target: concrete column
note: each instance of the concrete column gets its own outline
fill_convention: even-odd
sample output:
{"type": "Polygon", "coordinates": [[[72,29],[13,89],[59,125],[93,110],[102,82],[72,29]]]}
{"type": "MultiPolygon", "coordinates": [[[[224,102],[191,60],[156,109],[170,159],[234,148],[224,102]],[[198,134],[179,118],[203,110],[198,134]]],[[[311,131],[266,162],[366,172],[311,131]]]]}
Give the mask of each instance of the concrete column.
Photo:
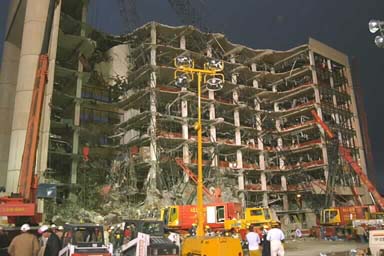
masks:
{"type": "Polygon", "coordinates": [[[266,175],[263,171],[260,176],[261,185],[261,189],[264,191],[268,190],[267,189],[267,186],[266,175]]]}
{"type": "Polygon", "coordinates": [[[240,190],[244,190],[245,188],[245,177],[243,172],[245,171],[241,170],[239,171],[238,182],[238,189],[240,190]]]}
{"type": "Polygon", "coordinates": [[[42,44],[46,22],[49,0],[28,0],[26,6],[26,10],[22,40],[16,90],[12,124],[12,130],[11,135],[6,188],[7,192],[16,192],[17,190],[22,156],[24,146],[32,94],[38,62],[42,44]]]}
{"type": "MultiPolygon", "coordinates": [[[[240,119],[239,110],[236,108],[234,111],[234,124],[236,128],[235,129],[235,144],[237,145],[241,145],[241,138],[240,123],[240,119]]],[[[242,154],[241,150],[237,150],[236,154],[237,158],[237,167],[239,168],[243,168],[242,155],[242,154]]],[[[234,90],[233,93],[233,99],[234,103],[238,102],[238,94],[237,90],[234,90]]]]}
{"type": "Polygon", "coordinates": [[[252,63],[251,66],[251,71],[256,72],[257,70],[257,64],[256,63],[252,63]]]}
{"type": "MultiPolygon", "coordinates": [[[[333,73],[331,60],[328,59],[327,62],[327,66],[330,73],[331,74],[330,78],[330,82],[331,88],[334,88],[334,80],[332,74],[333,73]]],[[[337,107],[337,101],[335,93],[334,95],[333,93],[332,98],[333,105],[336,109],[337,107]]],[[[335,120],[336,123],[339,124],[340,124],[340,118],[338,113],[333,113],[335,120]]],[[[342,143],[342,136],[340,131],[338,131],[337,134],[339,142],[342,143]]]]}
{"type": "MultiPolygon", "coordinates": [[[[210,120],[215,120],[216,118],[215,111],[215,107],[214,103],[213,103],[215,99],[215,95],[214,91],[208,91],[208,95],[210,100],[212,100],[212,102],[209,107],[209,110],[210,120]]],[[[217,142],[216,141],[216,127],[215,125],[211,125],[210,128],[210,133],[211,141],[217,142]]],[[[218,166],[218,157],[219,156],[215,155],[212,161],[211,166],[218,166]]],[[[206,55],[211,58],[212,56],[212,46],[210,45],[208,45],[206,55]]],[[[212,154],[214,153],[214,149],[213,146],[210,150],[212,154]]]]}
{"type": "MultiPolygon", "coordinates": [[[[82,80],[83,64],[78,60],[78,70],[77,68],[78,74],[76,84],[76,97],[74,113],[74,129],[72,147],[72,155],[79,155],[79,148],[80,126],[80,120],[81,104],[80,100],[81,98],[83,82],[82,80]]],[[[77,182],[78,163],[79,159],[75,157],[72,161],[71,166],[71,184],[76,184],[77,182]]],[[[86,23],[86,19],[88,7],[85,3],[82,8],[82,14],[81,19],[83,23],[86,23]]],[[[80,31],[80,36],[85,37],[85,29],[83,26],[80,31]]]]}
{"type": "MultiPolygon", "coordinates": [[[[154,89],[156,88],[156,72],[151,72],[150,77],[150,89],[151,87],[150,96],[150,109],[151,115],[149,132],[150,138],[150,155],[151,165],[149,173],[147,178],[148,188],[153,191],[156,187],[157,162],[157,153],[156,130],[156,115],[157,111],[156,100],[156,93],[154,89]]],[[[151,55],[150,63],[152,66],[156,66],[156,27],[155,23],[152,23],[151,30],[151,41],[152,47],[150,57],[151,55]]]]}
{"type": "MultiPolygon", "coordinates": [[[[38,150],[39,154],[37,160],[37,164],[36,168],[39,175],[41,178],[43,173],[47,168],[48,160],[49,138],[51,121],[51,109],[49,105],[51,102],[53,92],[56,59],[58,40],[60,18],[62,1],[60,1],[56,7],[54,14],[52,27],[49,50],[49,62],[48,79],[45,90],[44,103],[42,113],[41,127],[39,148],[38,150]]],[[[44,181],[40,178],[40,182],[44,181]]]]}
{"type": "Polygon", "coordinates": [[[267,187],[266,176],[265,172],[262,172],[260,178],[262,190],[263,192],[264,190],[263,194],[263,198],[262,203],[263,203],[263,207],[268,207],[268,195],[266,191],[267,191],[267,187]]]}
{"type": "Polygon", "coordinates": [[[321,99],[320,94],[318,87],[314,87],[315,101],[318,105],[319,104],[321,103],[321,99]]]}
{"type": "Polygon", "coordinates": [[[8,166],[9,149],[10,145],[10,140],[12,128],[12,117],[14,108],[16,87],[20,53],[20,49],[15,45],[5,40],[3,50],[3,57],[1,66],[0,81],[0,123],[2,124],[0,127],[0,152],[2,152],[0,155],[0,186],[6,186],[6,181],[8,166]]]}
{"type": "Polygon", "coordinates": [[[313,84],[318,85],[317,75],[316,73],[315,64],[315,60],[313,51],[309,51],[309,57],[310,63],[312,74],[312,76],[313,84]]]}
{"type": "MultiPolygon", "coordinates": [[[[217,141],[216,134],[216,127],[215,125],[211,125],[210,128],[210,136],[211,141],[215,142],[217,141]]],[[[210,120],[215,120],[216,118],[215,111],[215,107],[214,103],[211,103],[209,107],[210,120]]],[[[212,166],[218,166],[218,157],[219,156],[215,155],[212,161],[211,167],[212,166]]],[[[209,91],[209,99],[213,101],[214,101],[215,98],[214,91],[209,91]]],[[[211,149],[212,155],[214,152],[214,148],[211,149]]]]}
{"type": "Polygon", "coordinates": [[[184,35],[182,37],[181,35],[180,42],[180,49],[186,49],[186,39],[184,35]]]}
{"type": "MultiPolygon", "coordinates": [[[[288,197],[289,196],[285,193],[283,196],[283,210],[287,211],[288,209],[289,211],[288,197]]],[[[281,177],[281,187],[282,191],[287,191],[287,181],[285,176],[283,174],[281,177]]]]}
{"type": "MultiPolygon", "coordinates": [[[[182,135],[183,139],[187,140],[189,139],[188,122],[188,101],[183,99],[181,102],[181,112],[183,120],[182,129],[182,135]]],[[[189,145],[188,143],[184,143],[183,148],[183,161],[184,163],[188,163],[190,162],[189,149],[189,145]]],[[[186,39],[183,35],[180,39],[180,48],[185,50],[186,48],[186,39]]],[[[181,88],[181,91],[187,91],[187,88],[181,88]]]]}

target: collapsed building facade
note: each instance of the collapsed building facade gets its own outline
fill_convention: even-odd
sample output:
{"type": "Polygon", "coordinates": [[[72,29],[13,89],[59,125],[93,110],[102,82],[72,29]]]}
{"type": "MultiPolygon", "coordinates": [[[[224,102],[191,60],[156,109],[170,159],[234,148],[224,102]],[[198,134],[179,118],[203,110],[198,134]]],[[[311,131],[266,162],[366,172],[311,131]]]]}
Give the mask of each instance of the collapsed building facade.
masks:
{"type": "MultiPolygon", "coordinates": [[[[246,207],[261,206],[273,208],[280,217],[286,218],[295,216],[309,225],[314,223],[314,215],[322,206],[331,189],[333,193],[332,204],[343,205],[353,204],[354,195],[351,187],[355,186],[363,202],[371,204],[371,199],[357,177],[340,158],[312,117],[311,110],[315,110],[336,134],[339,142],[349,149],[362,168],[366,172],[365,157],[348,59],[346,55],[313,39],[306,44],[284,51],[253,49],[230,42],[223,34],[204,33],[191,26],[173,27],[151,22],[126,35],[117,37],[98,32],[86,24],[87,5],[80,1],[61,1],[57,7],[51,37],[49,82],[46,93],[37,170],[41,182],[56,183],[59,189],[59,196],[65,199],[71,190],[81,196],[88,190],[100,190],[107,184],[118,188],[132,206],[145,202],[154,207],[164,206],[161,199],[168,195],[168,204],[192,204],[195,200],[195,185],[188,175],[188,169],[196,174],[197,166],[196,132],[193,127],[197,119],[196,78],[188,89],[175,87],[174,58],[181,55],[191,57],[197,67],[202,67],[207,60],[223,59],[225,84],[221,90],[213,92],[203,88],[202,96],[204,185],[212,192],[217,188],[221,188],[223,201],[238,201],[246,207]]],[[[12,126],[4,131],[2,139],[9,155],[7,160],[2,159],[2,173],[7,173],[7,191],[15,192],[22,151],[22,131],[26,129],[28,114],[28,100],[20,104],[21,97],[26,91],[19,79],[14,84],[1,87],[1,91],[14,89],[8,108],[3,108],[12,126]]],[[[24,28],[22,40],[13,40],[11,26],[8,41],[16,46],[17,77],[27,70],[23,63],[24,41],[31,32],[24,28]]],[[[32,1],[21,1],[22,7],[14,12],[15,17],[24,11],[26,21],[33,10],[32,1]]],[[[9,67],[3,59],[2,78],[9,67]]],[[[29,93],[34,84],[30,82],[29,93]]]]}

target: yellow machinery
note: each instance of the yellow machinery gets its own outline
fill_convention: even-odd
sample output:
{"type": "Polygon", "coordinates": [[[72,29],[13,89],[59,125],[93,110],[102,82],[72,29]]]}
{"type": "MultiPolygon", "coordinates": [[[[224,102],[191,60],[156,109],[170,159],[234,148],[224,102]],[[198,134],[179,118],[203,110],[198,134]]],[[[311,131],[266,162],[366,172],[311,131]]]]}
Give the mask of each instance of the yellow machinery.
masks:
{"type": "Polygon", "coordinates": [[[276,222],[271,218],[271,213],[269,208],[262,208],[254,207],[252,208],[247,208],[245,209],[244,218],[238,220],[234,219],[230,220],[229,219],[224,221],[224,229],[227,230],[231,230],[232,228],[239,229],[245,229],[250,225],[252,224],[256,226],[261,226],[265,224],[271,225],[272,224],[276,222]]]}
{"type": "Polygon", "coordinates": [[[230,237],[206,237],[188,237],[184,242],[182,246],[182,251],[181,256],[199,255],[214,256],[242,256],[243,253],[239,239],[230,237]]]}
{"type": "Polygon", "coordinates": [[[197,237],[188,237],[183,241],[181,255],[190,256],[190,255],[225,256],[243,255],[240,241],[241,240],[229,237],[204,237],[204,218],[203,195],[203,158],[202,137],[201,106],[201,84],[203,77],[206,84],[207,82],[207,90],[220,90],[224,82],[224,75],[218,72],[223,71],[224,63],[221,61],[212,60],[204,65],[204,69],[198,69],[194,68],[194,63],[188,56],[180,56],[175,59],[175,79],[179,86],[186,88],[196,72],[198,79],[197,83],[198,111],[198,119],[194,126],[194,127],[197,132],[198,164],[197,197],[197,237]]]}

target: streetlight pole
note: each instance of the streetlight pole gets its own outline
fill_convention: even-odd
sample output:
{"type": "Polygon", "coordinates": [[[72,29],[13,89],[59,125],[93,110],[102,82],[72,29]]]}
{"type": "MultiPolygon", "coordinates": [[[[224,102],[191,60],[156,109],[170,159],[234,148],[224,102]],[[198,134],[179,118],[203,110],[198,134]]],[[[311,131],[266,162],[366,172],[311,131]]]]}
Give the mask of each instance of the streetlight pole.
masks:
{"type": "Polygon", "coordinates": [[[215,75],[219,75],[224,78],[222,74],[217,72],[222,70],[223,65],[219,68],[209,69],[200,69],[194,68],[192,63],[192,67],[184,66],[176,66],[176,72],[188,73],[193,75],[197,73],[198,81],[197,87],[198,105],[197,107],[198,111],[198,119],[194,126],[194,128],[197,132],[198,162],[197,160],[198,170],[197,193],[197,227],[196,236],[200,237],[204,236],[204,218],[203,195],[203,157],[202,136],[201,107],[201,85],[203,77],[208,76],[215,77],[215,75]]]}

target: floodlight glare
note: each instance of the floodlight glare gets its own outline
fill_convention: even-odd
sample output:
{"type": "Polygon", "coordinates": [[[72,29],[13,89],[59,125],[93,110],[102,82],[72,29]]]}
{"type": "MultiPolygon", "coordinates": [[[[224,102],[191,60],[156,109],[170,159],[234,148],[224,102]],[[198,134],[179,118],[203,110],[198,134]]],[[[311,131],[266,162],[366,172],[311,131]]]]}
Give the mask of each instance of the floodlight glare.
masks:
{"type": "Polygon", "coordinates": [[[189,86],[190,80],[191,80],[189,76],[187,74],[183,73],[179,75],[178,75],[175,80],[175,86],[179,88],[188,88],[189,86]]]}
{"type": "Polygon", "coordinates": [[[191,68],[193,67],[193,63],[192,59],[186,56],[177,56],[175,59],[175,66],[179,68],[183,67],[187,67],[191,68]]]}
{"type": "Polygon", "coordinates": [[[384,48],[384,36],[380,35],[379,35],[377,36],[376,36],[374,41],[375,41],[376,46],[380,48],[384,48]]]}
{"type": "Polygon", "coordinates": [[[209,91],[217,91],[223,88],[223,80],[220,78],[216,77],[212,77],[206,81],[206,86],[209,91]]]}
{"type": "Polygon", "coordinates": [[[383,21],[375,20],[370,20],[368,26],[369,24],[369,31],[372,33],[376,33],[380,28],[381,30],[381,24],[382,26],[384,22],[383,21]]]}
{"type": "Polygon", "coordinates": [[[224,62],[221,60],[213,59],[211,60],[206,63],[206,67],[210,70],[218,71],[222,71],[224,67],[224,62]]]}

